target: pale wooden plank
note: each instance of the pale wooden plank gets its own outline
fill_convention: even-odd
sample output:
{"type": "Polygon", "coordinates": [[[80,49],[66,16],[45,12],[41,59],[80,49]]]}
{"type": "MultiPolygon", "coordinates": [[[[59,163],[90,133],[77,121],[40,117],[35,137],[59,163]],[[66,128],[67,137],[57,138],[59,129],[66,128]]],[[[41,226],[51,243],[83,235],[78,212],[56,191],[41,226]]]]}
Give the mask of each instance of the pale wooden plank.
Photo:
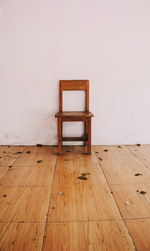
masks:
{"type": "Polygon", "coordinates": [[[46,219],[46,214],[48,210],[49,199],[50,193],[50,188],[46,187],[0,187],[0,222],[44,222],[46,219]]]}
{"type": "Polygon", "coordinates": [[[111,184],[123,184],[136,183],[134,184],[149,183],[150,181],[150,172],[127,148],[123,146],[121,146],[121,148],[117,146],[94,146],[94,150],[99,161],[102,169],[110,185],[111,184]]]}
{"type": "Polygon", "coordinates": [[[126,220],[126,224],[130,234],[134,242],[137,249],[138,250],[145,251],[149,251],[150,249],[150,219],[139,219],[137,220],[126,220]]]}
{"type": "Polygon", "coordinates": [[[143,145],[139,146],[135,145],[131,145],[126,147],[131,151],[133,155],[137,157],[144,165],[149,171],[150,169],[150,145],[143,145]]]}
{"type": "Polygon", "coordinates": [[[44,233],[45,225],[44,223],[0,223],[0,250],[5,251],[31,251],[29,250],[36,251],[40,251],[42,247],[43,237],[44,233]]]}
{"type": "Polygon", "coordinates": [[[57,154],[57,149],[56,147],[46,146],[39,147],[35,146],[31,146],[27,147],[24,153],[19,158],[15,163],[15,166],[25,166],[23,167],[30,166],[36,166],[34,165],[41,166],[51,166],[55,165],[57,154]],[[41,161],[39,164],[38,161],[41,161]]]}
{"type": "Polygon", "coordinates": [[[53,186],[51,197],[49,212],[48,217],[48,221],[67,221],[92,220],[115,219],[121,219],[120,214],[108,186],[106,185],[88,185],[84,182],[79,185],[62,186],[56,187],[53,186]],[[60,194],[60,192],[63,193],[64,194],[60,194]]]}
{"type": "Polygon", "coordinates": [[[4,146],[0,146],[0,179],[6,174],[9,169],[9,167],[11,167],[15,164],[16,160],[20,157],[21,154],[17,153],[19,152],[23,152],[25,148],[26,147],[20,146],[10,146],[12,147],[4,146]]]}
{"type": "Polygon", "coordinates": [[[0,179],[0,185],[3,186],[51,186],[52,184],[53,176],[56,163],[57,155],[55,154],[56,148],[48,147],[43,147],[45,146],[41,147],[28,147],[24,153],[24,156],[22,155],[19,160],[15,162],[12,166],[6,170],[5,175],[4,177],[0,179]],[[41,156],[42,154],[42,162],[38,163],[36,159],[38,158],[38,153],[36,157],[36,150],[40,155],[41,156]],[[31,164],[34,162],[34,165],[31,164]]]}
{"type": "Polygon", "coordinates": [[[91,150],[91,155],[87,154],[85,154],[84,149],[85,148],[80,146],[76,147],[77,156],[80,167],[81,165],[84,170],[85,168],[85,170],[94,168],[95,170],[95,168],[100,169],[99,163],[98,162],[95,156],[95,154],[93,148],[91,150]]]}
{"type": "Polygon", "coordinates": [[[9,169],[10,168],[12,167],[16,160],[16,158],[6,157],[2,157],[4,158],[0,158],[0,181],[3,176],[4,178],[4,176],[7,172],[9,169]]]}
{"type": "Polygon", "coordinates": [[[120,209],[122,215],[124,219],[137,218],[143,218],[150,217],[150,184],[131,184],[127,185],[111,185],[111,188],[113,192],[114,197],[120,209]],[[146,194],[142,194],[139,192],[143,191],[147,193],[146,194]]]}
{"type": "MultiPolygon", "coordinates": [[[[86,169],[86,170],[89,169],[95,168],[100,169],[99,164],[95,157],[95,155],[93,150],[92,148],[91,155],[87,154],[85,154],[85,147],[83,146],[63,146],[63,155],[61,156],[62,161],[72,161],[72,164],[73,162],[76,167],[77,165],[77,157],[79,162],[81,156],[82,163],[82,167],[86,169]]],[[[72,165],[73,167],[73,164],[72,165]]]]}
{"type": "Polygon", "coordinates": [[[53,179],[53,176],[55,167],[53,164],[50,168],[50,166],[35,166],[23,167],[25,166],[15,167],[9,168],[4,177],[0,179],[0,186],[47,186],[51,187],[53,179]]]}
{"type": "Polygon", "coordinates": [[[120,215],[109,188],[100,169],[98,169],[97,161],[93,153],[92,158],[87,155],[81,153],[81,148],[69,147],[65,147],[63,156],[58,157],[51,198],[50,205],[48,220],[49,221],[80,220],[84,219],[85,220],[109,219],[120,218],[120,215]],[[83,171],[89,171],[90,169],[91,173],[91,181],[88,176],[88,180],[81,180],[77,181],[76,175],[83,171]],[[98,185],[90,185],[93,179],[93,183],[101,181],[102,183],[98,185]],[[93,168],[89,169],[90,163],[92,163],[92,167],[93,168]],[[59,194],[59,192],[63,192],[63,195],[59,194]],[[86,169],[85,163],[88,164],[86,169]],[[84,158],[86,159],[84,164],[84,158]],[[97,173],[98,177],[95,177],[97,173]]]}
{"type": "Polygon", "coordinates": [[[0,146],[0,157],[14,157],[14,158],[18,157],[18,153],[19,155],[22,154],[23,154],[26,147],[24,146],[16,145],[18,146],[13,145],[15,146],[0,146]]]}
{"type": "Polygon", "coordinates": [[[94,153],[92,153],[91,157],[86,157],[90,155],[86,155],[82,153],[82,148],[84,147],[75,147],[72,149],[67,147],[65,151],[64,150],[64,155],[60,156],[58,156],[54,179],[54,186],[58,186],[60,185],[65,186],[69,186],[73,184],[81,184],[84,182],[89,185],[92,184],[105,184],[106,186],[106,180],[100,167],[97,159],[94,153]],[[84,176],[88,180],[82,180],[78,178],[84,176]],[[72,150],[70,152],[66,152],[67,148],[68,149],[72,150]]]}
{"type": "Polygon", "coordinates": [[[14,164],[17,159],[18,158],[7,157],[3,157],[1,158],[0,159],[0,167],[2,168],[6,168],[6,170],[9,166],[14,164]]]}
{"type": "Polygon", "coordinates": [[[46,234],[45,232],[46,237],[44,240],[43,250],[64,251],[62,250],[69,251],[84,251],[86,250],[91,251],[95,251],[102,250],[100,251],[112,250],[119,251],[136,250],[126,228],[124,222],[120,220],[117,221],[105,221],[97,222],[99,221],[91,222],[75,222],[59,223],[55,223],[47,224],[46,229],[46,234]]]}
{"type": "MultiPolygon", "coordinates": [[[[98,185],[106,184],[106,181],[102,174],[100,170],[96,169],[88,169],[88,171],[84,169],[78,167],[74,168],[75,169],[66,166],[66,165],[61,167],[61,164],[58,168],[58,165],[55,171],[54,181],[53,182],[54,186],[58,186],[63,185],[61,186],[79,185],[85,183],[88,185],[92,185],[90,184],[96,185],[100,184],[98,185]],[[81,179],[85,177],[88,180],[83,180],[81,179]],[[85,176],[82,175],[84,174],[85,176]]],[[[58,161],[59,163],[59,160],[58,161]]]]}

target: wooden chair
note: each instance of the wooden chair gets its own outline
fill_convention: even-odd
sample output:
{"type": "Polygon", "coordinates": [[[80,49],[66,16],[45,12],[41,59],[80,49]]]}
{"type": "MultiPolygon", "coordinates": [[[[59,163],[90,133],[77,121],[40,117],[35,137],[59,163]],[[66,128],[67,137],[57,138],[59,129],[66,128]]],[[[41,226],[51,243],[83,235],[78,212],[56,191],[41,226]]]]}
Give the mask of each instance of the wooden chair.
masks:
{"type": "Polygon", "coordinates": [[[83,141],[85,146],[86,146],[86,152],[91,155],[91,119],[94,115],[90,112],[89,111],[89,80],[60,80],[59,93],[59,112],[57,112],[55,116],[57,119],[58,140],[58,154],[62,154],[62,142],[65,141],[83,141]],[[85,91],[85,110],[83,111],[63,111],[63,91],[73,91],[71,90],[85,91]],[[66,121],[70,121],[68,122],[77,121],[83,121],[84,123],[84,132],[83,137],[63,137],[62,132],[63,126],[63,122],[65,122],[66,121]]]}

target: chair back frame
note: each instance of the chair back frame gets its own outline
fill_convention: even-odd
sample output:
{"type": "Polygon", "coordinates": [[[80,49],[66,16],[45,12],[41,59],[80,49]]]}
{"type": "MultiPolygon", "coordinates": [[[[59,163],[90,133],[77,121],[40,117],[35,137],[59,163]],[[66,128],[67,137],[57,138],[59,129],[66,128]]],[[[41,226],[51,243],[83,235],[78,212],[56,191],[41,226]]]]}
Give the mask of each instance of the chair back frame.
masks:
{"type": "Polygon", "coordinates": [[[63,110],[63,91],[85,91],[85,112],[89,112],[89,80],[60,80],[59,85],[59,112],[62,112],[63,110]]]}

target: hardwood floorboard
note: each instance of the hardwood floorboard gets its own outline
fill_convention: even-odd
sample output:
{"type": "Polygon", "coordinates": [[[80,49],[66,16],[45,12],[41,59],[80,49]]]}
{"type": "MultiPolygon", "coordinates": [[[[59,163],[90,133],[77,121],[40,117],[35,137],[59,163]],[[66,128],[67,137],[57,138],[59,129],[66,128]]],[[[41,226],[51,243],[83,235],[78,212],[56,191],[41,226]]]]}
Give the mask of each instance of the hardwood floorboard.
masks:
{"type": "Polygon", "coordinates": [[[0,179],[4,176],[9,169],[9,168],[13,166],[22,153],[25,149],[25,147],[21,146],[13,146],[9,147],[5,146],[1,146],[0,149],[0,179]]]}
{"type": "Polygon", "coordinates": [[[0,186],[47,186],[51,187],[53,179],[54,171],[56,163],[57,157],[56,153],[56,149],[51,147],[46,147],[44,151],[44,147],[36,147],[38,148],[37,152],[37,156],[36,156],[35,152],[35,147],[28,147],[24,153],[20,158],[16,160],[16,162],[7,168],[6,167],[5,172],[3,176],[1,177],[0,182],[0,186]],[[42,162],[37,162],[37,160],[42,160],[42,162]]]}
{"type": "Polygon", "coordinates": [[[11,158],[10,160],[10,158],[5,161],[1,161],[0,168],[0,179],[4,177],[4,176],[7,172],[9,170],[9,166],[13,167],[12,166],[15,160],[11,158]]]}
{"type": "Polygon", "coordinates": [[[0,156],[3,157],[8,157],[17,158],[18,154],[19,156],[22,154],[23,154],[26,148],[26,146],[0,146],[0,156]]]}
{"type": "Polygon", "coordinates": [[[78,162],[81,167],[82,165],[82,168],[87,170],[88,169],[100,169],[99,163],[95,157],[94,151],[92,146],[91,155],[85,154],[84,149],[84,147],[78,146],[76,146],[76,151],[78,159],[78,162]]]}
{"type": "Polygon", "coordinates": [[[113,197],[108,186],[109,185],[87,185],[85,180],[79,185],[61,186],[52,188],[52,193],[51,198],[48,218],[48,222],[59,221],[68,221],[93,220],[116,219],[120,219],[121,217],[113,197]]]}
{"type": "Polygon", "coordinates": [[[126,225],[131,236],[134,242],[137,249],[137,250],[142,251],[149,251],[150,249],[150,219],[138,219],[136,220],[126,220],[126,225]]]}
{"type": "Polygon", "coordinates": [[[117,146],[94,146],[94,150],[99,161],[102,169],[104,173],[109,184],[134,184],[150,183],[150,171],[124,146],[121,146],[121,148],[117,146]]]}
{"type": "Polygon", "coordinates": [[[0,250],[3,251],[40,251],[42,247],[43,235],[44,237],[45,224],[43,223],[0,223],[0,250]]]}
{"type": "Polygon", "coordinates": [[[22,167],[15,167],[7,170],[4,177],[0,179],[0,187],[3,186],[38,186],[36,187],[43,186],[47,186],[51,187],[53,178],[54,170],[55,167],[54,166],[50,167],[44,166],[33,166],[25,167],[25,169],[22,165],[22,167]]]}
{"type": "Polygon", "coordinates": [[[141,218],[145,218],[150,217],[150,184],[131,184],[127,185],[111,185],[111,188],[113,192],[114,197],[117,203],[122,215],[124,219],[141,218]]]}
{"type": "Polygon", "coordinates": [[[53,182],[54,187],[59,186],[64,186],[77,185],[85,183],[85,184],[89,185],[93,184],[93,185],[97,184],[102,185],[102,184],[107,185],[107,183],[102,171],[99,165],[98,161],[93,153],[90,159],[88,155],[82,154],[83,148],[84,147],[76,147],[72,149],[71,149],[69,153],[64,151],[64,155],[62,156],[58,156],[57,162],[54,179],[54,184],[53,182]],[[85,177],[85,180],[81,179],[85,177]]]}
{"type": "Polygon", "coordinates": [[[49,199],[51,189],[47,187],[0,187],[0,222],[45,222],[46,218],[46,214],[48,209],[49,199]]]}
{"type": "Polygon", "coordinates": [[[120,251],[135,250],[135,248],[131,238],[130,237],[123,221],[119,220],[117,221],[109,221],[97,222],[99,221],[91,222],[79,222],[57,223],[50,223],[46,225],[46,229],[44,242],[43,249],[45,251],[49,250],[58,251],[96,251],[100,250],[103,251],[109,250],[120,251]]]}
{"type": "Polygon", "coordinates": [[[144,165],[148,170],[150,173],[150,145],[141,145],[139,146],[135,145],[131,145],[126,147],[131,151],[131,153],[139,159],[144,165]]]}
{"type": "Polygon", "coordinates": [[[20,156],[15,163],[15,166],[21,166],[25,167],[32,166],[41,166],[39,167],[46,166],[55,166],[55,164],[57,156],[57,149],[56,147],[46,146],[41,147],[33,146],[29,146],[31,147],[26,147],[26,148],[25,152],[21,155],[20,156]]]}

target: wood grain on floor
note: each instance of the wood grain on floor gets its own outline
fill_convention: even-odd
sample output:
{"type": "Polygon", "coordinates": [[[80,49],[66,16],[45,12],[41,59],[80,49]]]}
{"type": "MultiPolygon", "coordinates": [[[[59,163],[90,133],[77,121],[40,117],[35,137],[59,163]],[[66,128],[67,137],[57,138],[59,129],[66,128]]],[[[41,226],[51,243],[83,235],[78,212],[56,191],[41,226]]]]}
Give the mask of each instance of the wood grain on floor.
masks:
{"type": "Polygon", "coordinates": [[[124,219],[137,218],[145,218],[150,217],[150,184],[131,184],[127,185],[111,185],[111,188],[113,192],[113,194],[124,219]]]}
{"type": "Polygon", "coordinates": [[[0,250],[5,251],[31,251],[29,250],[36,251],[40,251],[42,247],[43,237],[44,236],[45,224],[43,223],[0,223],[0,250]]]}
{"type": "Polygon", "coordinates": [[[47,224],[45,233],[46,237],[44,240],[44,251],[51,250],[55,251],[59,250],[72,251],[83,251],[90,250],[88,251],[109,250],[118,250],[122,251],[131,250],[135,250],[132,240],[123,221],[107,221],[79,222],[55,223],[47,224]]]}
{"type": "Polygon", "coordinates": [[[63,221],[79,221],[86,220],[84,221],[93,220],[119,219],[121,218],[120,214],[113,197],[108,186],[104,185],[87,185],[85,180],[82,184],[78,185],[62,186],[57,187],[53,187],[52,192],[50,204],[51,206],[49,209],[48,222],[63,221]]]}
{"type": "Polygon", "coordinates": [[[124,146],[121,146],[121,148],[117,146],[106,146],[108,147],[102,146],[95,146],[94,149],[99,160],[102,169],[110,185],[111,184],[116,184],[145,183],[149,183],[150,181],[150,173],[148,169],[124,146]]]}
{"type": "Polygon", "coordinates": [[[127,146],[127,147],[135,157],[141,161],[148,170],[150,170],[150,145],[136,146],[138,145],[134,145],[130,146],[127,146]]]}
{"type": "Polygon", "coordinates": [[[132,250],[145,251],[150,250],[149,232],[150,222],[150,146],[94,146],[91,155],[84,154],[84,147],[79,146],[73,147],[64,147],[64,154],[61,156],[57,156],[57,147],[43,146],[0,146],[0,250],[29,251],[35,250],[39,251],[43,250],[60,251],[121,251],[132,250]]]}
{"type": "Polygon", "coordinates": [[[150,219],[139,219],[135,220],[126,220],[126,225],[131,236],[134,242],[135,243],[136,243],[137,250],[143,251],[147,251],[150,250],[150,219]]]}
{"type": "Polygon", "coordinates": [[[26,147],[20,146],[10,146],[12,147],[4,146],[0,146],[0,179],[4,176],[9,169],[10,168],[12,167],[14,163],[16,163],[17,160],[23,152],[25,148],[26,147]]]}
{"type": "Polygon", "coordinates": [[[46,215],[48,207],[49,201],[50,192],[50,188],[46,187],[0,187],[0,222],[44,222],[46,219],[46,215]]]}

